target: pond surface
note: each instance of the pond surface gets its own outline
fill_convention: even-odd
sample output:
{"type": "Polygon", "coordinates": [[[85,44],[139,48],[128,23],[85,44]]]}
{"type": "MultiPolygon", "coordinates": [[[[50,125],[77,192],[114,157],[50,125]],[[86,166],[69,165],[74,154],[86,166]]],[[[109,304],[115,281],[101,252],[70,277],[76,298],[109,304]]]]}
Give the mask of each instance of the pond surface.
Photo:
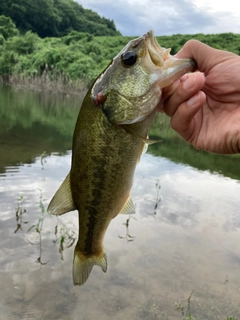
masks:
{"type": "Polygon", "coordinates": [[[78,219],[76,211],[64,215],[59,218],[46,214],[46,208],[51,198],[69,170],[71,158],[71,138],[80,103],[81,97],[63,99],[1,89],[0,94],[0,306],[1,319],[56,319],[60,320],[71,319],[98,320],[117,319],[182,319],[190,313],[197,319],[225,319],[229,316],[240,317],[240,209],[239,157],[216,156],[195,151],[179,139],[161,134],[163,141],[161,157],[161,146],[149,148],[148,153],[143,156],[137,168],[131,195],[136,206],[136,214],[132,216],[119,215],[111,222],[105,237],[104,244],[108,259],[108,269],[105,275],[99,267],[94,267],[84,287],[74,286],[72,282],[72,268],[73,252],[78,232],[78,219]]]}

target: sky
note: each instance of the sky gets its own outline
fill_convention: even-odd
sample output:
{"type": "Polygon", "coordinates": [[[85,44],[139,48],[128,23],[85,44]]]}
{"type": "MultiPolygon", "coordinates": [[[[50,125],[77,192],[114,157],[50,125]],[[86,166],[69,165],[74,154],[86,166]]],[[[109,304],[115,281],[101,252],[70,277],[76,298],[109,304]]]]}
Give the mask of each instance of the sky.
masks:
{"type": "Polygon", "coordinates": [[[229,32],[240,33],[240,2],[236,0],[228,0],[226,1],[216,0],[130,0],[75,0],[85,8],[95,11],[101,16],[114,21],[117,29],[125,36],[139,36],[145,33],[150,29],[154,30],[155,35],[190,34],[200,33],[211,34],[229,32]]]}

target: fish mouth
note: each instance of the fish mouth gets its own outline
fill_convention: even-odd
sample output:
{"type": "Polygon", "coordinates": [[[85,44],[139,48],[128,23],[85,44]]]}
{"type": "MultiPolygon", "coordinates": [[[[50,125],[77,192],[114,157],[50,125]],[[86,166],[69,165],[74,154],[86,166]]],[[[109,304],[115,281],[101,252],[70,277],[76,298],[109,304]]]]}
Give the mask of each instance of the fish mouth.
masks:
{"type": "Polygon", "coordinates": [[[171,50],[170,48],[166,49],[161,47],[158,43],[155,36],[154,37],[154,32],[151,30],[144,35],[147,48],[149,55],[154,65],[159,66],[157,67],[162,67],[167,59],[171,58],[170,52],[171,50]]]}
{"type": "Polygon", "coordinates": [[[179,69],[186,68],[188,69],[188,71],[196,69],[196,65],[197,66],[195,61],[191,59],[178,59],[171,55],[170,53],[171,49],[169,48],[166,49],[161,47],[157,41],[156,37],[154,36],[154,32],[150,29],[144,36],[147,49],[152,62],[155,66],[160,67],[169,68],[167,67],[181,68],[179,69]]]}
{"type": "Polygon", "coordinates": [[[143,36],[145,41],[146,48],[150,59],[153,64],[155,71],[156,79],[160,86],[163,88],[169,85],[180,77],[187,72],[193,71],[197,69],[197,63],[192,59],[180,59],[176,58],[170,54],[171,48],[164,48],[160,46],[156,39],[152,30],[150,30],[143,36]]]}

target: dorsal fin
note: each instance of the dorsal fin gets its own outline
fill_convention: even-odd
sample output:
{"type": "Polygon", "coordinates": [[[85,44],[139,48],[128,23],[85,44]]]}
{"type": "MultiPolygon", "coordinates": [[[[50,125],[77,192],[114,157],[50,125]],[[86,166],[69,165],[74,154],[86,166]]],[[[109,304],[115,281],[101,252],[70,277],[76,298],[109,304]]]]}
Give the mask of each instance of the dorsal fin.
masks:
{"type": "Polygon", "coordinates": [[[72,194],[70,184],[70,174],[68,174],[65,179],[56,192],[51,201],[47,209],[47,210],[50,214],[57,215],[61,215],[67,212],[75,210],[76,208],[72,198],[72,194]]]}

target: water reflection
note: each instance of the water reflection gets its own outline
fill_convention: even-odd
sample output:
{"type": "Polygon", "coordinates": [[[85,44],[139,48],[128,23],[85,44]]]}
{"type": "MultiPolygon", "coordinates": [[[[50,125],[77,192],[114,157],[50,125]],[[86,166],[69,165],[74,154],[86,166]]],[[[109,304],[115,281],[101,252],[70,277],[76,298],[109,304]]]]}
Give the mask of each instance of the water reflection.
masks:
{"type": "MultiPolygon", "coordinates": [[[[21,163],[33,163],[36,157],[44,153],[49,154],[53,152],[63,154],[71,148],[73,131],[76,120],[84,94],[80,97],[45,95],[38,93],[19,91],[15,91],[10,88],[1,88],[0,93],[0,172],[5,173],[5,167],[15,166],[21,163]]],[[[183,163],[201,170],[207,170],[213,173],[216,172],[235,179],[240,179],[239,155],[230,156],[216,155],[196,150],[189,145],[176,135],[170,127],[168,118],[160,113],[156,117],[150,133],[154,137],[163,141],[150,147],[150,152],[155,155],[165,157],[177,163],[183,163]]]]}
{"type": "Polygon", "coordinates": [[[59,238],[56,243],[56,227],[61,228],[63,222],[73,239],[77,232],[77,213],[73,212],[60,217],[60,224],[56,217],[45,216],[42,229],[42,260],[48,264],[41,266],[35,262],[39,256],[39,235],[35,230],[27,231],[32,225],[36,225],[42,213],[40,201],[44,208],[69,169],[71,155],[69,151],[66,156],[52,155],[46,157],[43,171],[40,157],[31,165],[21,165],[13,174],[12,170],[0,176],[1,223],[0,234],[0,277],[3,289],[0,294],[1,307],[5,318],[59,319],[78,318],[80,312],[83,319],[117,319],[123,316],[134,319],[181,319],[181,308],[187,311],[188,299],[193,289],[190,306],[191,313],[204,319],[222,319],[222,315],[234,315],[239,317],[240,280],[239,275],[240,237],[238,213],[240,185],[237,180],[229,179],[172,162],[167,159],[144,154],[137,170],[132,195],[138,213],[128,221],[128,235],[134,237],[134,241],[126,241],[126,224],[128,217],[122,215],[113,220],[107,232],[105,240],[105,249],[108,256],[109,266],[107,273],[103,274],[99,268],[94,268],[88,283],[81,288],[73,287],[71,274],[73,251],[72,245],[61,253],[59,238]],[[19,202],[19,194],[22,195],[21,208],[26,211],[21,215],[26,223],[16,232],[16,209],[19,202]],[[182,307],[178,310],[173,309],[174,303],[182,307]],[[157,197],[162,198],[155,210],[157,197]],[[156,195],[158,184],[161,186],[158,197],[156,195]]]}
{"type": "Polygon", "coordinates": [[[0,173],[5,173],[5,167],[15,166],[20,163],[30,163],[34,162],[36,156],[41,155],[44,151],[49,155],[51,152],[64,153],[71,148],[71,143],[74,126],[81,104],[82,98],[65,97],[65,100],[58,96],[45,95],[28,92],[11,90],[11,88],[0,89],[0,173]]]}
{"type": "Polygon", "coordinates": [[[80,102],[69,97],[61,102],[29,93],[18,93],[8,90],[0,93],[0,279],[1,283],[0,300],[1,319],[100,319],[182,319],[190,311],[193,316],[205,319],[225,319],[229,316],[240,317],[239,301],[240,297],[240,212],[239,157],[220,157],[197,152],[181,141],[161,130],[163,143],[149,148],[150,154],[145,154],[137,168],[132,194],[136,207],[136,215],[129,217],[121,214],[113,220],[107,232],[104,243],[108,259],[108,270],[106,274],[95,266],[88,281],[82,288],[72,286],[72,274],[73,244],[78,233],[78,223],[77,212],[71,212],[58,218],[49,216],[46,212],[47,204],[69,171],[71,158],[71,137],[80,102]]]}

